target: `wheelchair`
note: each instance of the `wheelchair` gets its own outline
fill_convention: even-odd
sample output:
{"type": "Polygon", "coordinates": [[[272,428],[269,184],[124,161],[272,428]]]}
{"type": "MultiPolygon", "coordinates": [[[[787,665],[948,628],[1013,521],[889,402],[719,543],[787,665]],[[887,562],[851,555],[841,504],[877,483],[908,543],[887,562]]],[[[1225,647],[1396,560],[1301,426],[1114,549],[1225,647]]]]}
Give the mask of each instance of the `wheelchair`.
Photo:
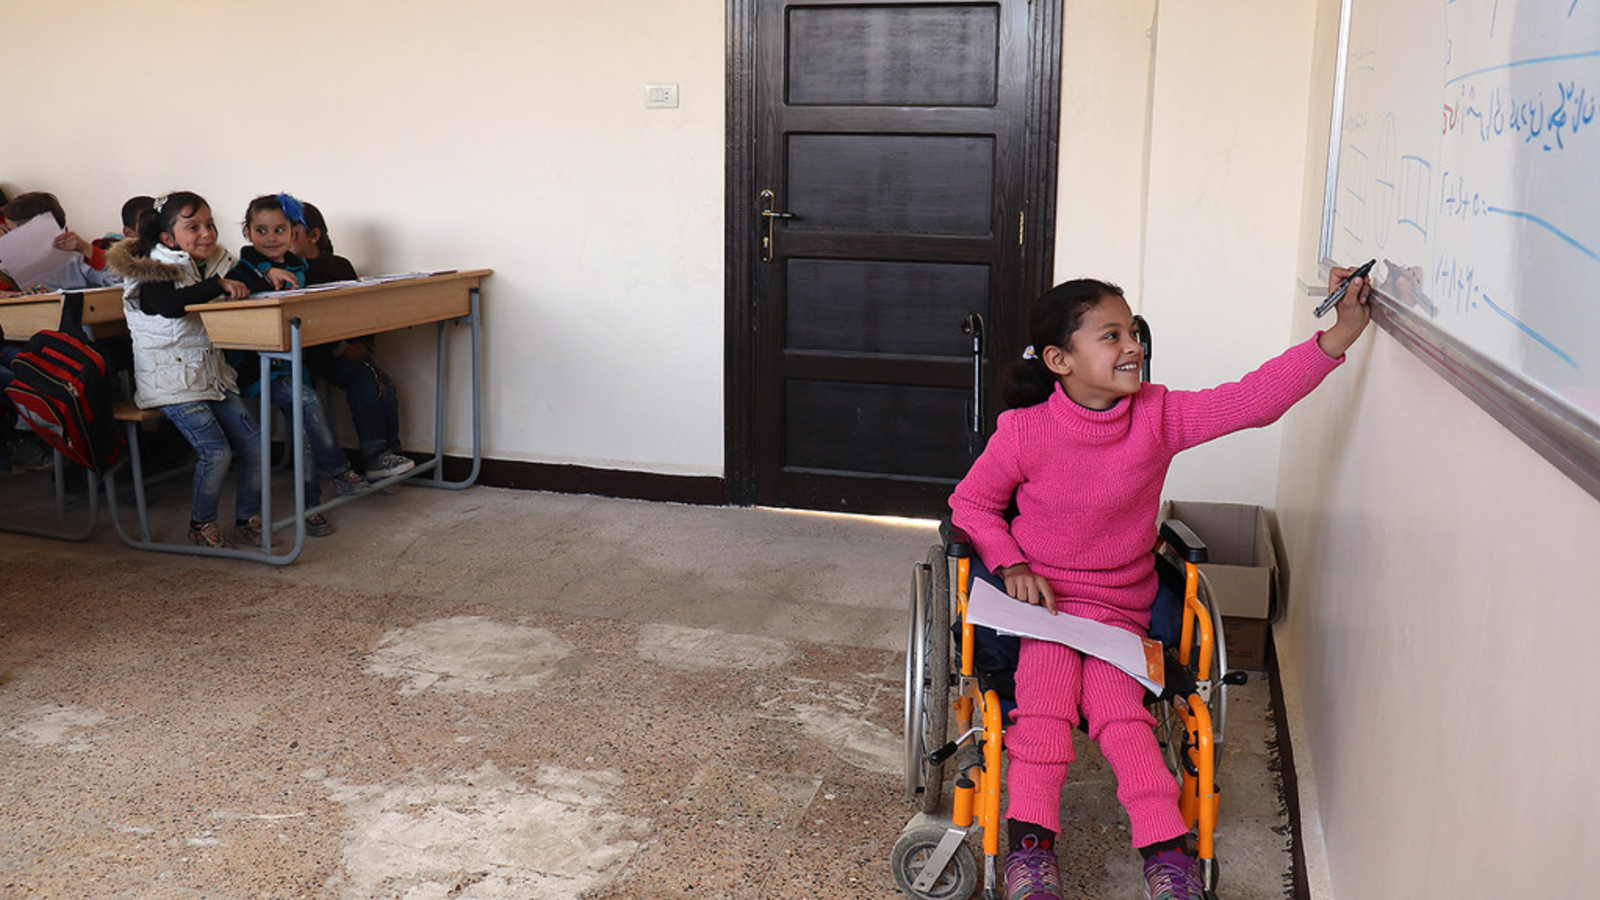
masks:
{"type": "MultiPolygon", "coordinates": [[[[983,900],[1000,900],[1003,888],[999,878],[1003,728],[1012,705],[1017,640],[965,621],[971,578],[987,576],[966,535],[946,522],[941,528],[942,540],[913,571],[905,673],[905,775],[907,792],[921,810],[905,827],[890,856],[897,887],[911,900],[966,900],[978,886],[980,872],[967,836],[975,826],[981,833],[983,900]],[[945,791],[945,770],[952,775],[952,790],[945,791]]],[[[1155,560],[1160,588],[1153,609],[1151,636],[1164,646],[1164,689],[1159,697],[1147,693],[1146,701],[1156,721],[1155,732],[1169,768],[1179,783],[1180,809],[1193,834],[1207,900],[1214,900],[1219,873],[1214,844],[1220,797],[1216,772],[1225,729],[1227,685],[1244,683],[1246,672],[1228,672],[1220,614],[1209,601],[1210,589],[1197,564],[1207,561],[1205,544],[1181,521],[1170,519],[1160,524],[1155,560]]]]}

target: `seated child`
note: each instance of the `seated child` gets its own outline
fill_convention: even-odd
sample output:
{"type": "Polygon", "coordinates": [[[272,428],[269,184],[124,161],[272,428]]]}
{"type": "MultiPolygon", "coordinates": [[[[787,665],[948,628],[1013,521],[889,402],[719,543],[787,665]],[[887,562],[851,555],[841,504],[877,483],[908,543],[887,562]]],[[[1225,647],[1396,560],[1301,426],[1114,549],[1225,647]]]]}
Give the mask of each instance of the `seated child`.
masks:
{"type": "MultiPolygon", "coordinates": [[[[325,348],[316,348],[318,353],[310,357],[314,372],[345,392],[356,430],[367,479],[378,480],[403,473],[415,467],[414,461],[400,454],[397,392],[391,377],[374,362],[375,336],[370,335],[325,348]]],[[[357,279],[356,271],[348,260],[335,254],[323,216],[313,204],[303,203],[304,224],[293,250],[308,262],[307,284],[321,284],[357,279]]]]}
{"type": "Polygon", "coordinates": [[[92,243],[103,250],[107,250],[119,240],[137,236],[137,225],[140,215],[153,207],[155,198],[145,195],[137,195],[125,201],[121,209],[121,233],[109,233],[104,237],[96,239],[92,243]]]}
{"type": "MultiPolygon", "coordinates": [[[[248,206],[243,231],[250,244],[241,249],[240,260],[228,273],[255,294],[304,286],[306,263],[290,251],[293,236],[299,229],[300,203],[289,194],[257,196],[248,206]]],[[[301,406],[305,437],[303,482],[305,502],[309,508],[321,503],[319,468],[329,475],[337,494],[355,494],[367,490],[367,483],[355,472],[332,434],[321,398],[309,383],[309,367],[303,384],[293,386],[288,362],[274,359],[272,365],[270,393],[272,403],[289,421],[297,398],[301,406]]],[[[247,396],[260,396],[259,358],[252,352],[229,357],[240,370],[242,393],[247,396]]],[[[306,533],[317,538],[331,534],[334,528],[323,513],[313,513],[305,518],[306,533]]]]}
{"type": "Polygon", "coordinates": [[[199,316],[184,307],[225,297],[239,300],[249,293],[243,284],[221,276],[231,267],[234,257],[217,243],[217,229],[207,201],[193,192],[179,192],[158,199],[140,220],[137,236],[117,243],[107,254],[109,266],[124,279],[124,314],[132,337],[136,401],[141,408],[159,408],[194,448],[198,457],[194,476],[189,537],[197,545],[216,549],[231,546],[216,523],[222,484],[233,461],[238,460],[234,539],[243,544],[260,543],[262,532],[260,484],[260,427],[238,392],[236,374],[213,345],[199,316]]]}
{"type": "Polygon", "coordinates": [[[58,199],[49,192],[29,192],[20,195],[0,208],[7,230],[14,229],[43,214],[50,213],[62,231],[53,242],[57,249],[73,252],[79,254],[56,269],[38,276],[37,282],[40,286],[52,290],[67,290],[115,286],[119,281],[114,273],[107,271],[104,251],[72,231],[66,229],[66,217],[58,199]]]}
{"type": "MultiPolygon", "coordinates": [[[[42,292],[113,286],[119,283],[116,275],[106,270],[105,251],[66,228],[66,217],[58,198],[47,192],[29,192],[20,194],[0,207],[6,232],[48,212],[63,231],[53,241],[55,248],[79,254],[52,271],[41,274],[26,292],[42,292]]],[[[14,422],[9,455],[11,470],[15,472],[46,470],[53,466],[53,453],[19,418],[14,422]]],[[[17,345],[0,350],[0,389],[11,380],[10,361],[21,347],[17,345]]],[[[17,296],[24,291],[7,276],[0,286],[0,296],[17,296]]]]}
{"type": "MultiPolygon", "coordinates": [[[[1202,391],[1178,391],[1140,381],[1144,352],[1135,335],[1132,313],[1119,287],[1087,279],[1058,284],[1035,302],[1028,321],[1031,344],[1006,372],[1003,389],[1008,410],[1000,414],[994,435],[950,498],[954,523],[968,533],[983,564],[1002,578],[1009,597],[1143,634],[1148,630],[1157,581],[1153,553],[1162,484],[1175,453],[1233,432],[1274,422],[1332,372],[1367,325],[1368,282],[1353,278],[1333,327],[1271,359],[1237,382],[1202,391]],[[1017,513],[1009,522],[1005,513],[1014,499],[1017,513]]],[[[1073,729],[1082,718],[1117,778],[1117,793],[1130,821],[1132,844],[1142,854],[1147,897],[1157,900],[1202,900],[1204,886],[1197,862],[1188,851],[1189,826],[1179,808],[1177,784],[1166,768],[1139,682],[1108,663],[1056,642],[1022,639],[1015,676],[1015,709],[1006,735],[1009,851],[1004,867],[1005,895],[1012,900],[1042,900],[1063,897],[1055,850],[1064,783],[1073,754],[1073,729]]],[[[1330,277],[1330,291],[1354,271],[1335,268],[1330,277]]]]}

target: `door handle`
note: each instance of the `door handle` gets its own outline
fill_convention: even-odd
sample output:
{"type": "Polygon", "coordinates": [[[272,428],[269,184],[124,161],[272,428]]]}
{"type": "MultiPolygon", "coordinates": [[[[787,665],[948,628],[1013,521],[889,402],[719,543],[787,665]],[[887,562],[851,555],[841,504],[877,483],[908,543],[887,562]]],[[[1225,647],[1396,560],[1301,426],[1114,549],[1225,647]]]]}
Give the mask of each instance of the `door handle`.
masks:
{"type": "Polygon", "coordinates": [[[760,204],[759,215],[766,221],[766,233],[762,239],[762,263],[771,263],[774,257],[775,241],[775,222],[780,219],[792,219],[796,217],[793,213],[774,209],[775,203],[775,193],[770,189],[764,189],[759,194],[760,204]]]}

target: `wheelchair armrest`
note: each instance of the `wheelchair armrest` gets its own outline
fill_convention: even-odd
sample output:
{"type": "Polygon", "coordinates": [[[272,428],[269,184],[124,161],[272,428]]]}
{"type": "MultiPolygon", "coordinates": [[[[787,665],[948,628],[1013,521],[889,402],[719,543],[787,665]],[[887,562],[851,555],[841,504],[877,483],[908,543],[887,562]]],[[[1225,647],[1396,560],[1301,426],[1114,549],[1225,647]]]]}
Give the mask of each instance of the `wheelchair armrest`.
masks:
{"type": "Polygon", "coordinates": [[[1161,523],[1159,531],[1161,538],[1170,546],[1174,548],[1185,561],[1198,564],[1207,562],[1207,548],[1204,542],[1185,524],[1181,520],[1167,519],[1161,523]]]}
{"type": "Polygon", "coordinates": [[[941,537],[945,547],[947,556],[954,558],[965,558],[972,555],[972,546],[970,538],[964,530],[953,524],[947,517],[941,521],[940,530],[941,537]]]}

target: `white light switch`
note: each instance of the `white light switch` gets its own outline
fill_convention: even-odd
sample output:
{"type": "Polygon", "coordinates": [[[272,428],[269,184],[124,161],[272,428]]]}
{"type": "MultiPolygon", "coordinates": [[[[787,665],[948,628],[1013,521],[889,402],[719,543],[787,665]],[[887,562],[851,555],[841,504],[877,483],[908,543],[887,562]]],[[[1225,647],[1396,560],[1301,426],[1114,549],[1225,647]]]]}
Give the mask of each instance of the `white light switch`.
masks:
{"type": "Polygon", "coordinates": [[[675,84],[646,84],[645,89],[645,108],[677,108],[679,104],[679,85],[675,84]]]}

